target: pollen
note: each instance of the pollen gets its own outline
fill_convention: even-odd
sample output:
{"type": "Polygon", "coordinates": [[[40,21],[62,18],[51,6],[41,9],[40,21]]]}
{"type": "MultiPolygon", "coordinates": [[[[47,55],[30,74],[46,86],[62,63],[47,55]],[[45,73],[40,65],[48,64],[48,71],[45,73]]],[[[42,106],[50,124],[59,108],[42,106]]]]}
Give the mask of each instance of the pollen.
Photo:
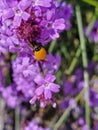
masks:
{"type": "Polygon", "coordinates": [[[40,50],[36,51],[34,51],[34,57],[35,55],[36,60],[41,61],[39,60],[44,60],[46,57],[46,51],[44,47],[41,47],[40,50]]]}

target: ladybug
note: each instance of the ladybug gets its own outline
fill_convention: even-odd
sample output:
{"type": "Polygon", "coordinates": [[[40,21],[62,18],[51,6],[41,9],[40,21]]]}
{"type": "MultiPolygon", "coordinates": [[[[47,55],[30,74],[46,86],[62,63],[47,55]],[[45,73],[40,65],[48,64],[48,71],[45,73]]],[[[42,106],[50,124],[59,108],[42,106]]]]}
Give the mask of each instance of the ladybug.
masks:
{"type": "Polygon", "coordinates": [[[44,60],[46,57],[46,53],[47,55],[46,50],[42,45],[35,43],[33,43],[32,46],[34,53],[34,55],[37,61],[44,60]]]}

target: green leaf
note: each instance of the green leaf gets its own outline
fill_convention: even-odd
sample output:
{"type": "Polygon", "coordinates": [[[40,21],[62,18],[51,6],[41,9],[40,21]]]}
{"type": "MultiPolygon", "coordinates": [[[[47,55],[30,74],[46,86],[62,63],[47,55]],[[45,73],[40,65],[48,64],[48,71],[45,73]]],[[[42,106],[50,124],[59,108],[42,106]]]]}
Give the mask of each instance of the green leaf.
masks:
{"type": "Polygon", "coordinates": [[[98,2],[94,0],[82,0],[85,2],[93,6],[98,7],[98,2]]]}

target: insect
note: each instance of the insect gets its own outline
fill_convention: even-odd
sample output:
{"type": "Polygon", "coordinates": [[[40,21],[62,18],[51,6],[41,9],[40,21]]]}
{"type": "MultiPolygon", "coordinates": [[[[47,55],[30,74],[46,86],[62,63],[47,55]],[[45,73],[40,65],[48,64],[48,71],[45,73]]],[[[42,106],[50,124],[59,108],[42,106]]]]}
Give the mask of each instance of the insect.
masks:
{"type": "Polygon", "coordinates": [[[29,45],[33,48],[34,54],[34,55],[37,61],[40,61],[45,59],[46,57],[46,53],[47,55],[46,50],[41,44],[36,43],[33,43],[29,45]]]}

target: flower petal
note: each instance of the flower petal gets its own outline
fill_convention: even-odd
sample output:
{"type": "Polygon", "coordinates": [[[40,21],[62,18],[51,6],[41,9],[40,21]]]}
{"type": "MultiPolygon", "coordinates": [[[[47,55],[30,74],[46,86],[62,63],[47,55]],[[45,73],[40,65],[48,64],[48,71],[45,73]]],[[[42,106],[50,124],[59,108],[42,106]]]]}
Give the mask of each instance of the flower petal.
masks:
{"type": "Polygon", "coordinates": [[[45,89],[44,93],[45,99],[51,99],[52,95],[51,91],[49,89],[45,89]]]}
{"type": "Polygon", "coordinates": [[[35,81],[38,85],[42,85],[44,83],[44,79],[39,75],[38,74],[34,80],[34,83],[35,81]]]}
{"type": "Polygon", "coordinates": [[[23,20],[27,21],[30,16],[31,15],[25,12],[23,12],[22,15],[23,20]]]}
{"type": "Polygon", "coordinates": [[[19,27],[21,23],[21,19],[22,21],[21,17],[16,15],[14,18],[14,19],[13,23],[14,27],[19,27]]]}
{"type": "Polygon", "coordinates": [[[56,84],[52,83],[50,85],[49,83],[50,89],[52,92],[59,92],[59,90],[60,86],[56,84]]]}
{"type": "Polygon", "coordinates": [[[36,95],[38,96],[42,94],[43,94],[44,89],[43,86],[38,87],[35,91],[36,95]]]}

